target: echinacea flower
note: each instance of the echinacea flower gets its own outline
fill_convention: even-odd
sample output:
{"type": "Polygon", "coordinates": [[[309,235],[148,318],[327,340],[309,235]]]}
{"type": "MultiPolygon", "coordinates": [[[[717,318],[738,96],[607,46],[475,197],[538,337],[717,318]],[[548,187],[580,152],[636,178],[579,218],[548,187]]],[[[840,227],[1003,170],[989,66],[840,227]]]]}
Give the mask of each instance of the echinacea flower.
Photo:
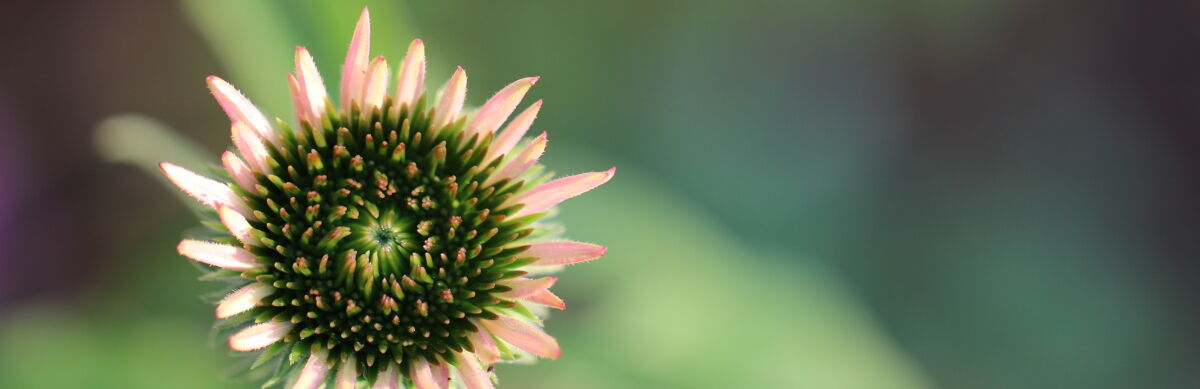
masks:
{"type": "Polygon", "coordinates": [[[209,240],[184,239],[177,247],[181,255],[218,268],[209,278],[237,280],[215,311],[222,327],[237,330],[227,340],[234,351],[262,350],[255,366],[273,362],[279,367],[275,380],[287,379],[293,388],[353,388],[363,382],[382,388],[493,388],[492,364],[531,357],[556,358],[561,354],[557,342],[540,328],[546,307],[564,309],[564,302],[549,290],[557,278],[543,275],[567,265],[599,258],[607,249],[592,244],[556,239],[558,229],[541,220],[556,204],[601,185],[613,177],[614,169],[553,179],[536,163],[546,147],[546,133],[522,142],[541,106],[540,100],[508,120],[537,77],[524,78],[507,85],[472,114],[463,111],[467,77],[460,66],[437,98],[429,102],[424,91],[425,63],[423,42],[413,41],[394,78],[384,57],[369,57],[369,16],[364,8],[344,62],[338,105],[330,99],[309,52],[297,47],[295,73],[288,76],[298,124],[294,129],[281,121],[272,122],[232,85],[214,75],[206,82],[232,123],[232,139],[237,151],[221,155],[222,167],[205,176],[166,162],[160,166],[169,180],[212,210],[208,224],[215,232],[209,240]]]}

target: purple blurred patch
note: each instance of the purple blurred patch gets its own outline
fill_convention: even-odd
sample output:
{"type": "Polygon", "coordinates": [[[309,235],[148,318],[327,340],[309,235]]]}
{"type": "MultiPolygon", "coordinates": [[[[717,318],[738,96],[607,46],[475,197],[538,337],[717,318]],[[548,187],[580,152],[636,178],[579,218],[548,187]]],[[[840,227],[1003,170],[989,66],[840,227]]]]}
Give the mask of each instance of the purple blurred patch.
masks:
{"type": "Polygon", "coordinates": [[[22,196],[21,189],[25,187],[23,174],[27,160],[23,153],[25,149],[22,145],[22,129],[19,125],[9,103],[8,97],[0,93],[0,304],[13,295],[15,283],[13,278],[18,276],[16,269],[15,258],[18,231],[17,230],[16,210],[22,196]]]}

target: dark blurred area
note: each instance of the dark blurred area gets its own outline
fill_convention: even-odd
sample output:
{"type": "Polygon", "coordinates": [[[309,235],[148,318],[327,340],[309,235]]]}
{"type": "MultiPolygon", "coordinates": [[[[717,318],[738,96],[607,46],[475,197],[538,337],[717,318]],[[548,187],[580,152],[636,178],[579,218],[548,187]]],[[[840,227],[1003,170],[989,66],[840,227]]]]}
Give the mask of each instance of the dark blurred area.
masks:
{"type": "MultiPolygon", "coordinates": [[[[755,285],[773,268],[804,275],[813,263],[825,269],[868,319],[929,386],[953,388],[1200,387],[1197,297],[1200,286],[1200,33],[1200,2],[977,1],[851,2],[813,1],[689,2],[619,0],[604,2],[406,2],[406,29],[431,45],[430,76],[438,86],[458,62],[472,72],[470,103],[476,104],[509,80],[536,73],[545,77],[533,94],[548,103],[538,123],[567,150],[585,150],[589,157],[551,151],[551,164],[568,171],[615,165],[664,188],[663,204],[686,209],[733,243],[744,256],[714,258],[721,278],[755,285]]],[[[205,75],[231,73],[216,41],[188,15],[204,2],[57,1],[6,3],[0,10],[0,197],[0,339],[31,337],[39,316],[84,320],[64,330],[102,338],[117,325],[182,326],[201,345],[211,320],[208,305],[190,297],[207,291],[172,247],[193,221],[174,194],[140,169],[102,159],[95,142],[96,124],[115,113],[134,112],[162,121],[215,157],[229,144],[228,123],[203,85],[205,75]]],[[[186,369],[200,387],[223,368],[224,349],[175,350],[148,346],[144,350],[214,354],[212,366],[186,369]]],[[[337,43],[317,58],[326,80],[334,80],[350,29],[325,38],[337,43]]],[[[667,228],[641,239],[671,241],[700,251],[709,243],[667,228]]],[[[605,295],[604,283],[573,267],[587,289],[574,289],[565,297],[605,295]]],[[[638,220],[616,220],[610,228],[586,227],[587,239],[622,250],[604,234],[638,220]]],[[[634,375],[623,384],[685,388],[689,382],[634,375]]],[[[785,301],[804,292],[790,283],[759,285],[785,301]]],[[[353,18],[361,3],[326,7],[340,20],[353,18]]],[[[27,348],[0,346],[0,364],[20,359],[27,348]]],[[[579,214],[623,207],[622,203],[588,201],[579,214]]],[[[279,47],[284,62],[295,44],[309,44],[310,31],[279,47]]],[[[404,47],[376,48],[397,62],[404,47]]],[[[746,322],[785,319],[763,311],[746,322]]],[[[283,66],[272,86],[286,92],[283,66]]],[[[271,112],[290,121],[290,108],[271,112]]]]}

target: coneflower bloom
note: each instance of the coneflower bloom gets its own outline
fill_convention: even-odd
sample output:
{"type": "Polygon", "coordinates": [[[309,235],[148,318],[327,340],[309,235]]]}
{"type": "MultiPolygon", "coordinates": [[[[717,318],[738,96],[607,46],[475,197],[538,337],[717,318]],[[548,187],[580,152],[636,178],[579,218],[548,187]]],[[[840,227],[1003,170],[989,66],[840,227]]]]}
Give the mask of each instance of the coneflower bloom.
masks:
{"type": "Polygon", "coordinates": [[[614,169],[553,179],[537,162],[547,145],[546,133],[522,141],[542,105],[539,100],[508,121],[537,77],[522,78],[503,88],[472,114],[464,112],[467,73],[459,66],[437,97],[429,101],[424,91],[425,61],[423,42],[413,40],[394,77],[385,58],[369,56],[369,17],[365,8],[354,32],[343,68],[337,105],[329,97],[311,55],[301,46],[295,53],[296,69],[288,77],[298,125],[293,129],[281,121],[271,121],[232,85],[213,75],[206,83],[231,121],[232,140],[237,152],[227,151],[221,157],[222,167],[205,176],[166,162],[160,165],[166,176],[182,190],[213,210],[208,216],[213,233],[204,240],[184,239],[177,247],[181,255],[217,268],[208,278],[234,280],[234,286],[216,308],[219,328],[232,328],[227,344],[236,351],[261,351],[254,367],[275,362],[278,371],[268,384],[285,381],[294,388],[353,388],[364,382],[377,388],[493,388],[492,364],[531,357],[558,358],[559,344],[541,329],[540,317],[550,308],[564,309],[564,302],[549,290],[557,278],[543,275],[567,265],[599,258],[607,249],[593,244],[556,240],[558,229],[540,220],[557,204],[601,185],[613,177],[614,169]]]}

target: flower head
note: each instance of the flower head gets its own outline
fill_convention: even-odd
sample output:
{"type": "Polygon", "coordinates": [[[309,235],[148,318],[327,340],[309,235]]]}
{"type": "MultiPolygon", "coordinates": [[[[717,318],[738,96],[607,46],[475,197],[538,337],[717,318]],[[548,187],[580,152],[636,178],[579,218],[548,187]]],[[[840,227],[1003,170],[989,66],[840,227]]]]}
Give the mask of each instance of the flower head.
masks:
{"type": "Polygon", "coordinates": [[[471,115],[463,113],[467,76],[460,66],[433,102],[424,92],[425,62],[423,42],[413,41],[393,77],[385,58],[369,56],[369,16],[364,8],[346,55],[337,105],[331,100],[310,54],[302,47],[296,49],[296,71],[288,76],[298,125],[293,129],[281,121],[271,122],[232,85],[213,75],[206,82],[230,120],[235,150],[221,155],[222,168],[209,177],[163,162],[163,174],[188,194],[213,209],[209,225],[217,232],[207,240],[184,239],[178,246],[179,254],[217,268],[211,277],[238,281],[215,309],[222,326],[235,329],[227,342],[237,351],[263,350],[257,363],[278,362],[281,376],[297,388],[316,388],[331,382],[333,388],[352,388],[363,381],[381,388],[443,388],[451,384],[474,389],[492,387],[491,364],[528,356],[557,359],[561,352],[555,340],[541,330],[540,317],[546,307],[564,309],[564,303],[549,290],[557,278],[528,276],[601,257],[606,248],[588,243],[555,240],[556,230],[541,220],[557,203],[601,185],[613,176],[614,170],[551,179],[537,163],[547,144],[546,133],[522,142],[542,104],[539,100],[508,121],[537,77],[524,78],[507,85],[471,115]]]}

